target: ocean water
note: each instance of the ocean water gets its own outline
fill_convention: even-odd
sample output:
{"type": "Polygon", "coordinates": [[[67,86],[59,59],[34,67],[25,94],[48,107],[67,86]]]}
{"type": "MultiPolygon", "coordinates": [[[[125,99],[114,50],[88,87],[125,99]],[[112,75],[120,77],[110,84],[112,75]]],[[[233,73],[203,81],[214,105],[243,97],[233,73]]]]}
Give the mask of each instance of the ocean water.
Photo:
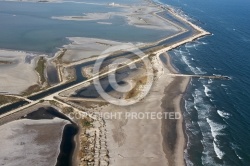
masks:
{"type": "Polygon", "coordinates": [[[212,75],[216,74],[230,76],[232,79],[228,81],[222,80],[192,79],[185,98],[184,105],[184,112],[187,138],[188,138],[187,148],[185,152],[185,158],[187,165],[202,166],[200,165],[209,166],[221,165],[232,166],[250,166],[250,68],[250,0],[225,0],[215,1],[210,0],[206,1],[188,0],[161,0],[161,2],[173,6],[181,14],[199,26],[212,33],[212,35],[184,45],[170,52],[173,63],[181,73],[212,75]]]}

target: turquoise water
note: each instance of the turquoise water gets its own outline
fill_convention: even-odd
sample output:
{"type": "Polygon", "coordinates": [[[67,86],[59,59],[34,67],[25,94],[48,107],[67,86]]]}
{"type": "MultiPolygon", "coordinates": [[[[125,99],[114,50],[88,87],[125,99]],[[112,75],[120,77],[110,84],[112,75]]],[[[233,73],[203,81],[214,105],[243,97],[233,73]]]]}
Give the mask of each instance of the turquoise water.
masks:
{"type": "Polygon", "coordinates": [[[203,166],[215,166],[219,165],[232,166],[250,166],[250,98],[250,40],[250,1],[246,0],[226,0],[214,1],[210,0],[206,1],[186,0],[162,0],[162,2],[172,5],[181,13],[187,14],[190,20],[212,33],[214,35],[200,39],[197,41],[189,43],[170,52],[174,65],[183,73],[191,73],[211,75],[216,74],[231,76],[232,80],[228,81],[199,79],[193,79],[185,97],[184,114],[185,118],[186,132],[188,139],[187,149],[185,152],[185,157],[187,165],[203,166]]]}
{"type": "MultiPolygon", "coordinates": [[[[110,20],[100,20],[114,23],[110,25],[99,24],[94,21],[67,21],[51,19],[51,16],[80,15],[83,13],[94,12],[112,12],[119,11],[122,9],[99,5],[94,5],[78,3],[32,3],[10,2],[0,2],[0,48],[41,52],[51,53],[57,48],[68,42],[64,37],[86,37],[101,38],[119,41],[130,42],[148,42],[160,39],[171,33],[171,32],[166,31],[143,29],[128,25],[124,19],[120,17],[115,17],[110,20]]],[[[138,2],[134,0],[130,2],[138,2]]]]}

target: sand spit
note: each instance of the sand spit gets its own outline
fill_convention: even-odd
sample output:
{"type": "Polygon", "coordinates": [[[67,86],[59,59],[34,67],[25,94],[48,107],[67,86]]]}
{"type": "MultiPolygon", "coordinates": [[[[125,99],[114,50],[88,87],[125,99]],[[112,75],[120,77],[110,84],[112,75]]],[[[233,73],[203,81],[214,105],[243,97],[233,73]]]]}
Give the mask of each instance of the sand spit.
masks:
{"type": "Polygon", "coordinates": [[[55,19],[61,20],[82,21],[97,21],[97,23],[104,22],[106,22],[117,16],[122,17],[126,20],[129,25],[135,26],[141,28],[151,29],[158,30],[166,30],[176,32],[178,31],[178,28],[177,28],[170,23],[165,21],[153,14],[153,13],[158,12],[163,10],[159,8],[155,5],[144,1],[142,1],[140,5],[132,5],[128,6],[122,5],[116,5],[112,7],[117,7],[121,9],[122,10],[118,12],[96,13],[84,13],[83,15],[75,16],[53,16],[50,18],[55,19]]]}
{"type": "Polygon", "coordinates": [[[0,164],[8,166],[25,165],[35,165],[39,166],[50,165],[56,165],[57,157],[59,153],[61,139],[63,127],[69,122],[58,118],[54,118],[53,120],[35,120],[23,119],[14,121],[0,126],[0,133],[1,131],[0,139],[5,140],[0,142],[0,164]]]}
{"type": "Polygon", "coordinates": [[[0,92],[2,93],[15,94],[19,94],[25,90],[32,85],[37,84],[38,80],[38,76],[34,69],[36,65],[36,58],[38,55],[33,54],[20,51],[0,50],[0,61],[6,61],[11,63],[1,64],[0,65],[0,71],[1,69],[0,78],[0,92]]]}
{"type": "Polygon", "coordinates": [[[101,54],[102,52],[111,47],[121,45],[126,43],[102,39],[93,38],[77,37],[69,37],[68,39],[72,42],[68,45],[64,45],[63,48],[67,49],[67,50],[62,58],[62,61],[65,63],[69,63],[76,62],[83,59],[87,59],[91,57],[95,58],[101,54]]]}

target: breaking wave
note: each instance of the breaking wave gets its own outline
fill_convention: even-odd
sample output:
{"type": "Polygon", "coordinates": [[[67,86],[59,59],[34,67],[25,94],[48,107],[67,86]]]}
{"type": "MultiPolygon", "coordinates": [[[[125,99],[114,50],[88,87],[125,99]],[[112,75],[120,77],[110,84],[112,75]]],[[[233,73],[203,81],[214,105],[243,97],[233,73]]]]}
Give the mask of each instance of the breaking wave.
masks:
{"type": "Polygon", "coordinates": [[[214,146],[214,150],[216,154],[219,159],[222,159],[225,154],[226,153],[222,152],[214,140],[213,144],[214,146]]]}
{"type": "Polygon", "coordinates": [[[230,114],[222,111],[221,110],[217,110],[217,112],[220,116],[220,117],[228,119],[230,116],[230,114]]]}
{"type": "Polygon", "coordinates": [[[208,86],[207,85],[203,85],[204,89],[205,87],[204,92],[207,97],[210,97],[212,95],[208,93],[212,91],[208,88],[208,86]]]}
{"type": "Polygon", "coordinates": [[[223,134],[222,130],[226,128],[226,126],[225,125],[221,125],[221,124],[215,122],[208,118],[206,118],[207,121],[211,129],[211,133],[213,137],[214,141],[215,139],[215,142],[218,135],[223,135],[223,134]]]}

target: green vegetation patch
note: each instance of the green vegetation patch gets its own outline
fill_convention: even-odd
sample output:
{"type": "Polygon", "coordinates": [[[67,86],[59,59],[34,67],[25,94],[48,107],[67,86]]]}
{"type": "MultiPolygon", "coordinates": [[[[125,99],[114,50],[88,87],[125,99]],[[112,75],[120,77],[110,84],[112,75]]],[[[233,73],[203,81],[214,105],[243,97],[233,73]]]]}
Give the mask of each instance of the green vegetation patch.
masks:
{"type": "Polygon", "coordinates": [[[137,96],[137,94],[138,96],[140,92],[139,88],[141,85],[145,85],[147,82],[147,78],[148,80],[147,76],[145,76],[140,78],[136,81],[136,85],[133,87],[134,88],[130,90],[127,94],[125,98],[125,99],[129,99],[137,96]]]}
{"type": "Polygon", "coordinates": [[[75,111],[74,110],[72,107],[63,107],[62,112],[65,114],[69,114],[75,111]]]}
{"type": "Polygon", "coordinates": [[[44,57],[40,57],[40,59],[38,61],[37,65],[35,69],[37,72],[39,74],[41,83],[43,84],[46,80],[44,73],[44,72],[46,65],[45,66],[46,62],[46,59],[44,57]]]}

